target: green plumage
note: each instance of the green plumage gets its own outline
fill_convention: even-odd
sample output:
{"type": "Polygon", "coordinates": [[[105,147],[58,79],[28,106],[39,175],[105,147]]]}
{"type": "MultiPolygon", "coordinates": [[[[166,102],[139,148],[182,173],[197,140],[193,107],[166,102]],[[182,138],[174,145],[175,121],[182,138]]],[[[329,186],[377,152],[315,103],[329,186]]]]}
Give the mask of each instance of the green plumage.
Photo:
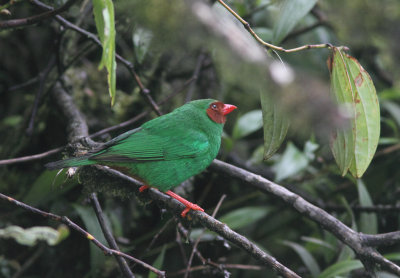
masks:
{"type": "Polygon", "coordinates": [[[127,174],[138,178],[148,185],[155,187],[164,192],[204,170],[217,155],[220,147],[223,124],[213,121],[206,112],[210,105],[217,101],[210,99],[203,99],[190,102],[176,109],[170,113],[147,122],[138,128],[127,132],[106,143],[98,149],[92,151],[85,156],[50,163],[45,166],[51,169],[98,164],[117,168],[127,174]]]}

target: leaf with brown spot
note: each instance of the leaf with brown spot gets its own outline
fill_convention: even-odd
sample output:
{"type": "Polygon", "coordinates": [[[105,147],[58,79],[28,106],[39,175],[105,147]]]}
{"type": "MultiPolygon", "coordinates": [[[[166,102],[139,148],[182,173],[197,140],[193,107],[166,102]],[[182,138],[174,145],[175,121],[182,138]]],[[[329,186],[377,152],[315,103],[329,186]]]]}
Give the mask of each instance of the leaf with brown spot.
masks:
{"type": "Polygon", "coordinates": [[[333,48],[332,56],[328,60],[328,67],[331,73],[331,92],[338,104],[348,108],[351,116],[350,127],[346,129],[342,127],[337,129],[334,133],[331,139],[331,149],[343,176],[349,169],[353,176],[357,178],[361,177],[369,165],[376,150],[379,138],[380,130],[380,119],[379,104],[374,86],[372,80],[369,75],[363,68],[356,59],[346,54],[339,48],[333,48]]]}

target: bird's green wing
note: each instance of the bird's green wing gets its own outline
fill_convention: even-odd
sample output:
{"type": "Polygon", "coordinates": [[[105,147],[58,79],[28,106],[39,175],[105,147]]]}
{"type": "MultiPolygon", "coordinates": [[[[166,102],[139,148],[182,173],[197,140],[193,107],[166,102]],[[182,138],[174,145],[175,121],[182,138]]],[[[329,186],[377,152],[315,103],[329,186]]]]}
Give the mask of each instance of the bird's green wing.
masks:
{"type": "Polygon", "coordinates": [[[177,160],[175,159],[193,158],[208,151],[209,143],[205,133],[189,128],[175,128],[173,133],[169,128],[159,128],[157,129],[140,129],[135,132],[131,133],[126,136],[122,135],[109,142],[104,145],[104,149],[102,149],[90,156],[90,160],[106,162],[128,162],[132,163],[139,162],[177,160]]]}

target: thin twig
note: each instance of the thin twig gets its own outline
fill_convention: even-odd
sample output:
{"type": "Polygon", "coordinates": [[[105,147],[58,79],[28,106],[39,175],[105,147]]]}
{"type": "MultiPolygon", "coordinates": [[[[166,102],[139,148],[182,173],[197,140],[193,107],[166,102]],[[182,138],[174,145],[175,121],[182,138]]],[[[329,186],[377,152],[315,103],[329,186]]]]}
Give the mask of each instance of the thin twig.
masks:
{"type": "Polygon", "coordinates": [[[27,26],[34,24],[58,14],[63,12],[69,8],[76,0],[70,0],[61,7],[57,9],[52,9],[51,11],[45,12],[41,14],[29,17],[19,19],[15,19],[4,21],[0,21],[0,29],[4,29],[27,26]]]}
{"type": "Polygon", "coordinates": [[[18,278],[25,273],[25,271],[29,269],[43,253],[46,245],[42,244],[36,251],[33,255],[28,258],[24,263],[12,277],[13,278],[18,278]]]}
{"type": "Polygon", "coordinates": [[[64,146],[62,147],[55,148],[45,152],[38,154],[32,155],[16,158],[1,160],[0,161],[0,166],[3,165],[8,165],[25,162],[41,159],[57,153],[63,150],[64,148],[64,146]]]}
{"type": "MultiPolygon", "coordinates": [[[[100,225],[103,233],[110,247],[114,249],[115,250],[120,251],[120,250],[116,242],[112,233],[105,220],[103,212],[97,197],[97,193],[91,193],[90,196],[93,206],[100,225]]],[[[132,272],[124,258],[119,256],[115,256],[115,257],[120,268],[125,277],[131,278],[135,277],[132,272]]]]}
{"type": "Polygon", "coordinates": [[[198,58],[197,61],[194,72],[192,76],[192,78],[196,81],[191,84],[187,93],[186,96],[185,102],[188,102],[192,100],[193,94],[198,78],[199,74],[203,64],[205,57],[206,57],[204,53],[201,53],[198,58]]]}
{"type": "MultiPolygon", "coordinates": [[[[236,269],[249,270],[253,270],[260,271],[264,269],[264,267],[255,265],[251,265],[233,264],[223,264],[224,268],[229,269],[236,269]]],[[[191,272],[203,270],[205,270],[211,267],[210,265],[201,265],[193,267],[192,267],[188,270],[191,272]]],[[[171,277],[180,275],[184,274],[187,270],[188,269],[182,269],[182,270],[168,274],[168,277],[171,277]]]]}
{"type": "MultiPolygon", "coordinates": [[[[192,261],[196,250],[199,243],[205,232],[205,229],[203,229],[201,233],[195,242],[193,246],[191,254],[188,261],[186,271],[184,275],[184,278],[187,278],[189,274],[189,270],[191,267],[192,261]]],[[[211,217],[215,218],[215,216],[223,202],[226,197],[225,193],[224,195],[222,195],[216,207],[215,208],[211,217]]]]}
{"type": "Polygon", "coordinates": [[[244,27],[256,40],[258,42],[265,47],[269,49],[274,49],[272,50],[279,51],[289,53],[310,49],[329,48],[329,49],[333,47],[331,44],[327,43],[322,44],[306,45],[295,48],[290,49],[286,49],[282,47],[276,46],[272,44],[266,42],[259,37],[254,31],[251,27],[250,24],[241,17],[222,0],[218,0],[219,3],[226,9],[236,18],[242,23],[244,27]]]}
{"type": "Polygon", "coordinates": [[[92,235],[83,229],[75,223],[65,216],[61,216],[51,213],[40,210],[34,207],[28,205],[13,198],[0,193],[0,199],[2,199],[12,203],[13,204],[24,209],[36,214],[38,214],[46,218],[65,224],[74,230],[85,236],[89,240],[102,250],[106,255],[114,255],[123,257],[139,264],[160,276],[161,277],[165,277],[165,272],[157,269],[152,266],[145,263],[131,256],[117,250],[111,249],[104,245],[92,235]]]}
{"type": "Polygon", "coordinates": [[[26,130],[27,135],[30,136],[32,135],[34,128],[34,123],[39,105],[42,94],[44,89],[44,85],[50,72],[54,66],[56,61],[54,55],[52,55],[44,71],[39,74],[39,78],[40,82],[39,83],[39,87],[35,97],[34,104],[32,109],[31,116],[29,122],[28,127],[26,130]]]}

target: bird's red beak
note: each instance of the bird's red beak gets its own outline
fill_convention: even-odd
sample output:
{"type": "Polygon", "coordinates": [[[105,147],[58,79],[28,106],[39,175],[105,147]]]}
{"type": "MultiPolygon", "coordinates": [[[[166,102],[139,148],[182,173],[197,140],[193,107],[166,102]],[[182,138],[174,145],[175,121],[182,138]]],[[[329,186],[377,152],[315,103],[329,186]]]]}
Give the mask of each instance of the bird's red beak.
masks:
{"type": "Polygon", "coordinates": [[[233,111],[233,110],[237,108],[235,105],[228,104],[224,104],[224,106],[222,110],[224,116],[225,115],[226,115],[233,111]]]}

